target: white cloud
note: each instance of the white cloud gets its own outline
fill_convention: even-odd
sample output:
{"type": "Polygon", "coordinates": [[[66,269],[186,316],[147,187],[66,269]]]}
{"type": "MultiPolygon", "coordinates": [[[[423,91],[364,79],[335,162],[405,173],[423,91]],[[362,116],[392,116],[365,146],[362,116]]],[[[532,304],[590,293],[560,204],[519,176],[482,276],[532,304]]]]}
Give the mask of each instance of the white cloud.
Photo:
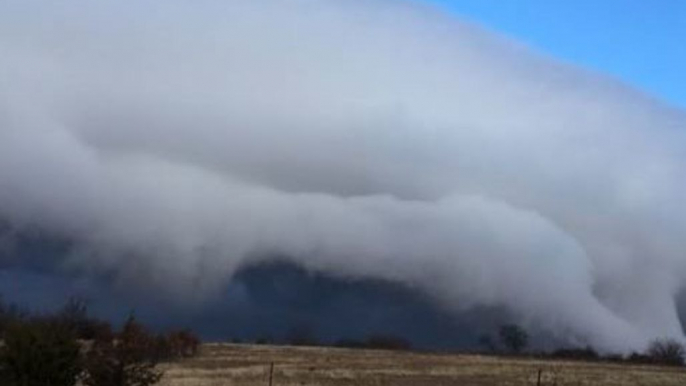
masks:
{"type": "Polygon", "coordinates": [[[382,277],[402,281],[433,295],[448,308],[479,304],[506,305],[530,323],[612,348],[638,347],[654,336],[682,336],[673,298],[684,282],[684,236],[686,216],[678,200],[684,196],[684,135],[686,116],[602,76],[556,63],[508,40],[419,7],[387,1],[236,1],[228,2],[72,2],[44,4],[37,1],[5,2],[0,8],[0,211],[14,220],[38,224],[82,241],[84,247],[62,264],[86,272],[117,271],[122,281],[139,280],[188,298],[208,295],[224,284],[238,267],[270,252],[286,254],[304,266],[345,276],[382,277]]]}

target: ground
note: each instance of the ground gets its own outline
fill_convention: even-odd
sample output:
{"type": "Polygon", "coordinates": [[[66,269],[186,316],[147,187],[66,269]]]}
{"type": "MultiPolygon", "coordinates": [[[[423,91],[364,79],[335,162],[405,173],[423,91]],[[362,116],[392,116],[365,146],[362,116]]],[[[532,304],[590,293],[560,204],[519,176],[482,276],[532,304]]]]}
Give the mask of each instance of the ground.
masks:
{"type": "Polygon", "coordinates": [[[409,386],[472,385],[476,386],[497,385],[536,385],[541,370],[541,385],[571,386],[592,385],[661,385],[686,385],[686,369],[654,366],[527,359],[504,358],[476,355],[454,355],[311,347],[289,347],[258,345],[204,344],[198,357],[163,366],[165,373],[161,386],[269,385],[270,365],[274,363],[273,386],[317,385],[348,386],[382,385],[409,386]]]}

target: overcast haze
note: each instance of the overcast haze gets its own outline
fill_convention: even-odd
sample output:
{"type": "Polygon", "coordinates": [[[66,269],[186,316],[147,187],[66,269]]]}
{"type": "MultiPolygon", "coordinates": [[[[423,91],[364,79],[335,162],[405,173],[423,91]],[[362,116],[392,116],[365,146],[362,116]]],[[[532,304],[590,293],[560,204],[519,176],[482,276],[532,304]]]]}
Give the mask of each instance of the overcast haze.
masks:
{"type": "MultiPolygon", "coordinates": [[[[680,202],[685,192],[686,114],[605,76],[558,63],[511,40],[416,4],[390,1],[208,1],[74,2],[4,1],[0,7],[0,213],[17,233],[34,226],[71,241],[68,251],[50,261],[51,270],[87,278],[110,277],[117,286],[135,286],[162,293],[180,303],[195,303],[218,295],[240,267],[277,254],[306,268],[344,278],[380,278],[399,282],[428,295],[452,313],[477,306],[505,306],[523,323],[563,338],[615,350],[641,348],[654,337],[684,337],[674,300],[686,281],[686,211],[680,202]]],[[[25,265],[21,255],[5,254],[4,269],[25,265]]]]}

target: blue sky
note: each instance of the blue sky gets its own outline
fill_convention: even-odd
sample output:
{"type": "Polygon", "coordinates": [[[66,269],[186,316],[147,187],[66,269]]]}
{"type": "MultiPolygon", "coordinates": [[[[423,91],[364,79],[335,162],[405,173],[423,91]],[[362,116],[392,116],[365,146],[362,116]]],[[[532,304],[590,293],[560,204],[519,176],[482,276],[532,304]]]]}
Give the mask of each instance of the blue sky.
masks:
{"type": "Polygon", "coordinates": [[[540,50],[565,61],[610,74],[675,105],[686,108],[686,1],[682,0],[422,0],[439,6],[466,19],[524,42],[540,50]]]}

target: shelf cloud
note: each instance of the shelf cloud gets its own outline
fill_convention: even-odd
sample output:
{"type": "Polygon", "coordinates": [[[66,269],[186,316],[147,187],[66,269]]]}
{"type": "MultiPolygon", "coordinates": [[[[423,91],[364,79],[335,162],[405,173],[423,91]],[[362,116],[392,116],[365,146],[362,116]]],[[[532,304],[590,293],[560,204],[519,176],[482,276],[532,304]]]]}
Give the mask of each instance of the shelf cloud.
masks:
{"type": "MultiPolygon", "coordinates": [[[[95,2],[85,1],[51,2],[24,0],[0,4],[0,215],[17,230],[37,228],[71,241],[66,253],[48,258],[51,266],[76,275],[112,277],[115,282],[160,291],[181,302],[198,302],[219,292],[240,268],[278,254],[305,268],[344,278],[377,278],[396,281],[428,295],[445,308],[456,312],[475,306],[504,306],[524,322],[560,336],[614,350],[641,348],[653,337],[684,337],[674,300],[686,281],[686,211],[680,201],[686,196],[686,114],[605,76],[555,61],[517,42],[418,5],[395,1],[276,0],[95,2]]],[[[1,264],[18,267],[26,263],[21,255],[10,255],[1,264]]]]}

